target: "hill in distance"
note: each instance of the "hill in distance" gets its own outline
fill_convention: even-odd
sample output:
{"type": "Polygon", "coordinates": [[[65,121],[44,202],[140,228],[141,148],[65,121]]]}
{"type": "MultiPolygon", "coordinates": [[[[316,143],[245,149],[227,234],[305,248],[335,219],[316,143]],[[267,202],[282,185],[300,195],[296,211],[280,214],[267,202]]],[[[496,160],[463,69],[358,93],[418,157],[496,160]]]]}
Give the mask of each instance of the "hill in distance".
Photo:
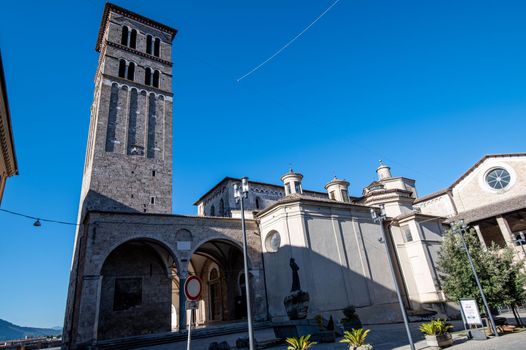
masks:
{"type": "Polygon", "coordinates": [[[32,337],[45,336],[54,336],[61,335],[62,331],[62,327],[46,328],[24,327],[16,325],[4,320],[0,319],[0,340],[9,340],[22,339],[28,336],[32,337]]]}

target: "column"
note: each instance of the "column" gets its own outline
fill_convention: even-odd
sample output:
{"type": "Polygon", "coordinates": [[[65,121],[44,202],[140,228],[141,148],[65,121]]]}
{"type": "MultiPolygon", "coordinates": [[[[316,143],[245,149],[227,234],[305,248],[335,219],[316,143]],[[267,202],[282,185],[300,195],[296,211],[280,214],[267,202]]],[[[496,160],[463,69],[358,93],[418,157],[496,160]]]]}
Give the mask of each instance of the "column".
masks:
{"type": "Polygon", "coordinates": [[[476,232],[480,242],[483,247],[487,247],[485,241],[481,232],[480,227],[479,225],[475,225],[473,226],[476,232]]]}
{"type": "Polygon", "coordinates": [[[183,331],[186,327],[186,299],[185,295],[184,286],[186,281],[187,273],[188,272],[184,271],[179,272],[178,270],[179,280],[179,322],[178,327],[179,325],[179,331],[183,331]]]}
{"type": "Polygon", "coordinates": [[[508,246],[514,248],[514,237],[506,219],[502,216],[497,216],[496,218],[500,231],[508,246]]]}
{"type": "Polygon", "coordinates": [[[100,288],[102,280],[100,275],[85,275],[83,277],[79,308],[79,319],[77,325],[76,335],[73,335],[76,344],[83,343],[91,343],[97,340],[98,317],[100,304],[100,288]]]}

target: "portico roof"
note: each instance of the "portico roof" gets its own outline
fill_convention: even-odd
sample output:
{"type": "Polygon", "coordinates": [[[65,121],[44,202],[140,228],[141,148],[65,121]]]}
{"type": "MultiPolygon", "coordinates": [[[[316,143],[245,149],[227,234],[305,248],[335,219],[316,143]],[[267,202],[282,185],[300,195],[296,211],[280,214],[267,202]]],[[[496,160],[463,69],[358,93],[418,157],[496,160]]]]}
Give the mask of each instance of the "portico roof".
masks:
{"type": "Polygon", "coordinates": [[[451,222],[463,219],[465,223],[470,223],[484,219],[505,214],[507,213],[526,208],[526,195],[521,195],[507,200],[496,203],[489,204],[478,208],[463,212],[455,216],[448,219],[447,222],[451,222]]]}

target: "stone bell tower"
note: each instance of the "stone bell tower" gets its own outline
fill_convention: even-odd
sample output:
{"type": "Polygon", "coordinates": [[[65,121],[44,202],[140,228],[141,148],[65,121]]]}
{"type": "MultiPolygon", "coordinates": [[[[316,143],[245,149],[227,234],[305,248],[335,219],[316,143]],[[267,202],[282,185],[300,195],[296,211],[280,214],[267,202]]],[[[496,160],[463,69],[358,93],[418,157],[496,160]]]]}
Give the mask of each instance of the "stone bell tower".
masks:
{"type": "Polygon", "coordinates": [[[81,210],[128,211],[146,213],[171,213],[172,189],[172,54],[172,42],[177,30],[107,2],[104,11],[96,48],[100,55],[95,80],[95,92],[92,106],[81,196],[81,210]]]}

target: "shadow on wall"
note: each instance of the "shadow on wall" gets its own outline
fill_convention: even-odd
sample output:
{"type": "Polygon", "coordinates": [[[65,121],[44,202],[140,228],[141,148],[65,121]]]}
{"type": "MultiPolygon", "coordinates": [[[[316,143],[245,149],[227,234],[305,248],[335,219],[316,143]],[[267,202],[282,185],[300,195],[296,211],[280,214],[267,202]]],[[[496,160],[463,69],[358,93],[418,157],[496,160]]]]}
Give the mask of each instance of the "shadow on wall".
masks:
{"type": "MultiPolygon", "coordinates": [[[[209,228],[206,239],[193,238],[191,251],[177,252],[176,233],[181,230],[179,220],[195,220],[195,225],[202,225],[202,221],[218,220],[213,218],[183,218],[175,216],[168,216],[159,219],[176,222],[177,230],[169,226],[151,226],[146,230],[138,224],[131,225],[127,236],[119,236],[122,242],[107,255],[101,266],[101,294],[99,308],[97,339],[104,340],[149,334],[169,332],[174,329],[174,315],[177,319],[178,327],[185,323],[184,316],[186,314],[184,298],[179,298],[180,282],[177,266],[181,266],[192,274],[199,275],[205,283],[204,302],[200,303],[201,308],[199,320],[205,324],[217,321],[227,322],[242,318],[247,313],[239,308],[246,308],[239,296],[244,294],[239,282],[242,269],[242,254],[240,242],[225,234],[217,230],[209,228]],[[219,277],[212,275],[210,266],[218,266],[219,277]],[[155,232],[160,227],[164,230],[168,227],[174,232],[155,232]],[[135,233],[141,230],[148,232],[141,235],[135,233]],[[178,315],[172,314],[175,309],[178,315]]],[[[251,296],[253,308],[257,320],[266,320],[266,301],[261,252],[251,246],[249,250],[249,265],[251,269],[251,296]]],[[[97,220],[97,238],[112,233],[112,226],[117,225],[116,220],[105,225],[103,220],[97,220]]],[[[253,242],[259,242],[259,236],[252,234],[253,242]]],[[[183,228],[191,233],[191,225],[183,228]]],[[[110,212],[102,216],[112,217],[110,212]]],[[[107,244],[103,249],[114,244],[107,244]]]]}
{"type": "Polygon", "coordinates": [[[343,316],[343,309],[350,305],[354,305],[362,321],[369,324],[402,322],[402,317],[396,293],[383,247],[372,247],[366,257],[353,256],[349,258],[349,265],[353,267],[357,266],[361,268],[357,271],[345,266],[347,262],[339,263],[338,259],[339,252],[335,251],[329,258],[309,249],[287,245],[282,247],[276,252],[264,253],[266,283],[268,298],[268,311],[270,320],[279,322],[289,320],[284,305],[284,299],[291,294],[293,279],[293,273],[289,264],[292,257],[299,268],[298,273],[302,291],[309,293],[310,299],[307,319],[322,314],[327,320],[331,315],[336,320],[340,320],[343,316]],[[363,265],[360,259],[366,260],[363,265]]]}
{"type": "Polygon", "coordinates": [[[139,213],[139,211],[128,206],[120,202],[92,190],[89,190],[84,200],[84,209],[88,211],[92,210],[109,211],[124,212],[139,213]]]}

